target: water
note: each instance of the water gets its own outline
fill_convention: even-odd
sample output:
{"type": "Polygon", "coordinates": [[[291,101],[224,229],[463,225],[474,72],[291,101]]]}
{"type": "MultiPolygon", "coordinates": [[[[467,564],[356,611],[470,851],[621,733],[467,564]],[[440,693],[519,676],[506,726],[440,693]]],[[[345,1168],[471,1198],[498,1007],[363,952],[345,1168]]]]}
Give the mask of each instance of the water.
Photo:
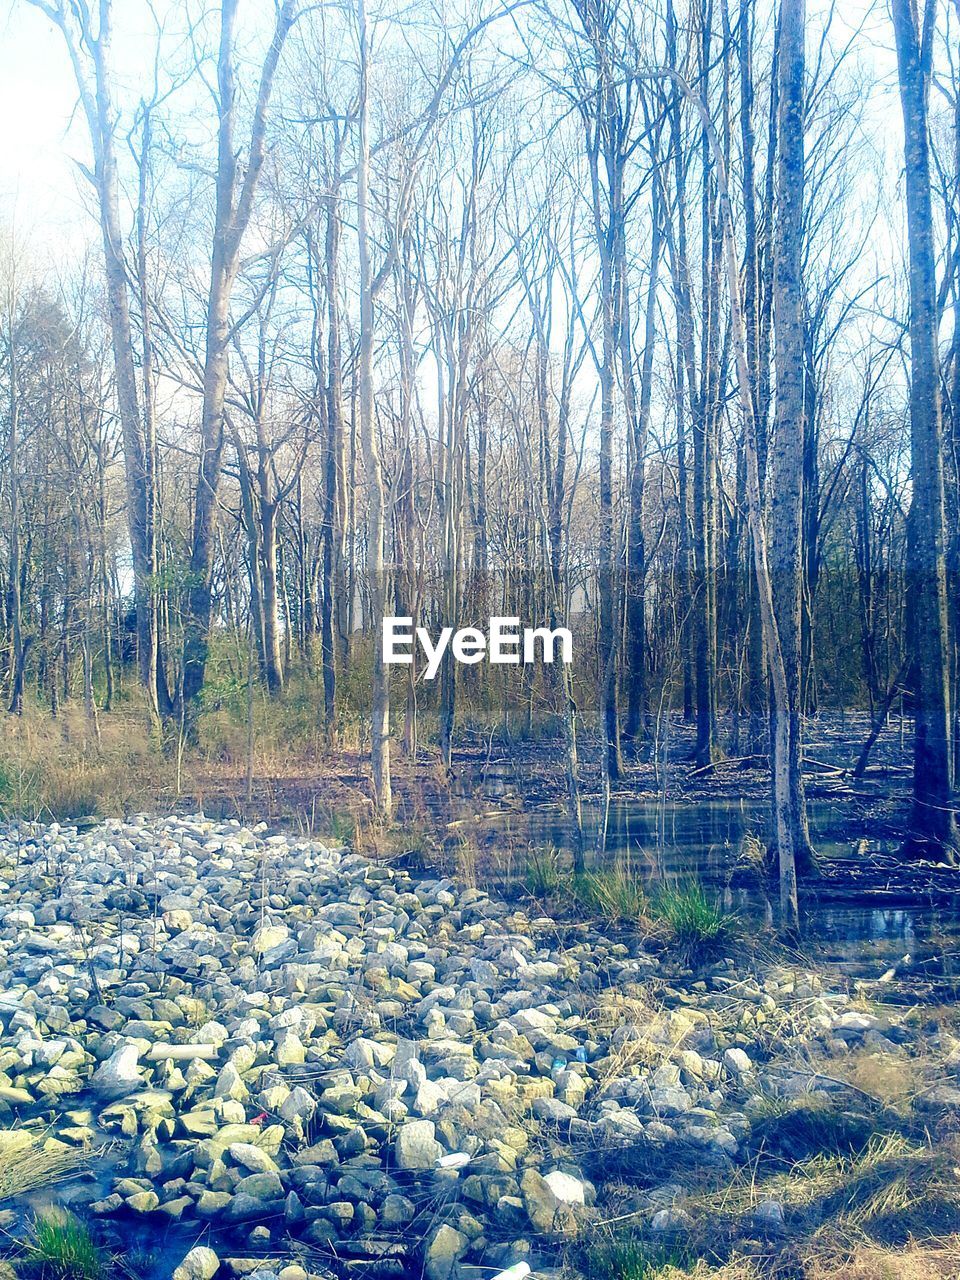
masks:
{"type": "MultiPolygon", "coordinates": [[[[588,867],[624,867],[655,891],[657,885],[699,878],[727,909],[760,928],[774,923],[774,907],[759,876],[745,872],[740,856],[745,836],[763,837],[769,823],[766,803],[755,796],[653,800],[621,795],[610,800],[604,854],[597,854],[602,809],[598,801],[584,801],[583,814],[588,867]]],[[[834,885],[825,885],[818,894],[805,894],[801,907],[804,944],[815,947],[822,960],[833,960],[876,976],[908,954],[915,960],[936,957],[951,967],[953,953],[960,954],[960,894],[955,905],[931,898],[893,905],[870,900],[838,901],[834,885]]],[[[473,816],[472,830],[481,849],[489,851],[493,883],[507,884],[522,881],[529,850],[553,850],[568,869],[572,863],[573,828],[560,803],[524,805],[522,768],[500,763],[461,779],[462,794],[473,816]]],[[[862,816],[849,801],[818,799],[808,803],[811,838],[825,861],[849,860],[854,867],[866,831],[862,816]]],[[[873,838],[868,841],[871,850],[889,854],[896,851],[898,840],[873,838]]]]}

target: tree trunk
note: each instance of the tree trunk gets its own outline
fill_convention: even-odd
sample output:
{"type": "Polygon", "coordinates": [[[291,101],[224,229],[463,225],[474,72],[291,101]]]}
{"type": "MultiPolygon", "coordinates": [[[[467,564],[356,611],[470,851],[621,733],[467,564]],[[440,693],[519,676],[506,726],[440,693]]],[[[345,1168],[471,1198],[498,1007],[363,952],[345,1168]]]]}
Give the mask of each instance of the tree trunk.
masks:
{"type": "Polygon", "coordinates": [[[359,433],[366,477],[366,573],[370,612],[368,622],[373,641],[371,717],[371,769],[374,808],[379,817],[390,818],[392,807],[390,747],[390,690],[388,669],[382,659],[381,637],[386,597],[386,577],[384,559],[385,491],[374,416],[373,385],[373,343],[374,303],[368,229],[369,138],[368,133],[369,52],[365,0],[357,0],[358,37],[360,50],[359,127],[359,157],[357,173],[357,223],[360,297],[360,335],[358,368],[359,400],[359,433]]]}
{"type": "Polygon", "coordinates": [[[218,149],[212,258],[206,317],[206,337],[203,371],[200,452],[190,559],[190,584],[185,622],[182,685],[185,723],[191,736],[196,733],[196,701],[203,686],[212,617],[212,582],[217,533],[224,438],[224,405],[228,376],[231,299],[240,264],[241,243],[252,213],[253,201],[265,157],[267,114],[277,65],[295,14],[295,0],[286,0],[278,7],[273,36],[263,64],[242,181],[236,140],[237,90],[234,61],[235,25],[238,0],[222,0],[218,67],[218,149]]]}
{"type": "Polygon", "coordinates": [[[94,176],[103,249],[107,307],[124,455],[127,521],[133,562],[140,679],[147,696],[149,717],[156,724],[159,712],[156,688],[155,628],[152,623],[153,564],[150,549],[150,510],[148,466],[141,420],[120,213],[115,139],[116,123],[110,60],[112,33],[112,0],[99,0],[99,28],[94,35],[86,9],[81,24],[73,7],[54,10],[41,0],[29,0],[57,24],[64,37],[73,67],[94,153],[94,176]]]}
{"type": "MultiPolygon", "coordinates": [[[[647,735],[649,715],[648,665],[646,627],[646,556],[643,520],[647,435],[651,402],[656,331],[657,298],[662,238],[659,183],[652,187],[650,260],[645,309],[640,401],[633,423],[633,459],[630,483],[630,517],[626,583],[626,664],[628,676],[628,704],[624,737],[634,754],[647,735]]],[[[628,315],[624,319],[621,342],[626,339],[629,352],[630,323],[628,315]]]]}
{"type": "Polygon", "coordinates": [[[22,620],[19,434],[20,396],[18,381],[18,344],[15,287],[12,280],[9,285],[7,312],[8,352],[7,369],[9,389],[8,457],[7,461],[10,489],[10,510],[7,608],[11,638],[11,667],[9,713],[22,715],[23,704],[25,649],[22,620]]]}
{"type": "Polygon", "coordinates": [[[338,656],[343,667],[346,662],[348,637],[343,621],[348,609],[343,571],[343,550],[346,525],[346,511],[343,493],[345,477],[342,366],[338,269],[340,241],[339,152],[326,205],[325,263],[328,325],[327,344],[326,433],[324,453],[323,559],[322,563],[323,587],[321,638],[325,722],[329,733],[335,724],[338,656]]]}
{"type": "MultiPolygon", "coordinates": [[[[770,569],[788,694],[787,725],[774,724],[771,743],[774,786],[782,774],[787,778],[790,795],[789,814],[794,855],[800,871],[810,870],[815,861],[810,841],[801,768],[801,626],[803,481],[805,430],[804,407],[804,348],[800,281],[804,192],[804,68],[805,0],[781,0],[779,27],[779,136],[775,254],[774,311],[776,373],[776,436],[771,468],[772,512],[770,569]],[[785,742],[786,758],[779,756],[785,742]]],[[[773,714],[777,720],[782,710],[775,704],[773,714]]]]}
{"type": "Polygon", "coordinates": [[[909,258],[911,377],[910,400],[912,501],[908,521],[907,568],[912,609],[916,675],[913,804],[908,853],[956,861],[960,851],[953,795],[950,738],[944,509],[943,436],[939,361],[935,239],[932,208],[928,105],[935,22],[936,0],[926,0],[922,29],[919,24],[916,0],[891,0],[904,128],[905,174],[909,258]]]}

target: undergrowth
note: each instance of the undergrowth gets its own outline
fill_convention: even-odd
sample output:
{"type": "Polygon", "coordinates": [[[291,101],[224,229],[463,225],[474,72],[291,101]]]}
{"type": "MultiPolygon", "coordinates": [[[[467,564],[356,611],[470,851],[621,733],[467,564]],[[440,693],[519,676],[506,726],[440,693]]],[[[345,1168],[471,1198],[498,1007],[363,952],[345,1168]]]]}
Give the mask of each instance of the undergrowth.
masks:
{"type": "Polygon", "coordinates": [[[526,888],[531,895],[538,898],[549,898],[560,892],[569,884],[570,878],[563,870],[560,853],[555,847],[543,849],[532,848],[528,856],[525,878],[526,888]]]}
{"type": "Polygon", "coordinates": [[[30,821],[73,820],[82,817],[115,814],[154,806],[170,786],[172,767],[149,737],[145,720],[135,711],[100,716],[98,724],[90,720],[79,706],[63,707],[55,720],[44,711],[28,704],[22,716],[6,716],[0,736],[0,817],[17,817],[30,821]]]}
{"type": "Polygon", "coordinates": [[[686,1274],[689,1267],[697,1263],[696,1255],[690,1249],[679,1244],[666,1244],[651,1242],[639,1236],[626,1236],[599,1242],[588,1248],[584,1259],[586,1273],[593,1280],[665,1280],[669,1276],[686,1274]]]}
{"type": "Polygon", "coordinates": [[[610,869],[593,871],[573,876],[570,882],[570,889],[573,899],[582,911],[597,916],[610,923],[639,923],[646,913],[647,897],[640,879],[627,867],[619,864],[610,869]]]}

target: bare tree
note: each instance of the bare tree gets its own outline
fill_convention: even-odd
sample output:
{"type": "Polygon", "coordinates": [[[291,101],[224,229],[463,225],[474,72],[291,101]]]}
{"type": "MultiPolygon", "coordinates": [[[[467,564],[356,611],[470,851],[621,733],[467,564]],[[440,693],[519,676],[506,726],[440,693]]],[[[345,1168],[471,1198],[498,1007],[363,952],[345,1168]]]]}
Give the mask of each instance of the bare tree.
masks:
{"type": "MultiPolygon", "coordinates": [[[[771,462],[771,573],[788,696],[788,723],[784,729],[775,722],[772,736],[772,772],[776,788],[783,774],[787,776],[793,855],[802,870],[810,871],[814,862],[808,827],[801,766],[801,570],[805,423],[801,259],[804,194],[804,76],[805,0],[781,0],[778,29],[779,121],[778,125],[777,214],[774,259],[774,316],[776,363],[776,419],[771,462]],[[787,759],[779,758],[784,738],[787,745],[787,759]]],[[[783,712],[775,703],[773,713],[776,720],[783,712]]]]}
{"type": "Polygon", "coordinates": [[[113,0],[98,0],[94,13],[87,3],[70,0],[26,0],[39,9],[59,28],[66,43],[92,144],[95,168],[88,174],[96,193],[103,250],[104,268],[120,420],[122,424],[127,495],[127,516],[134,569],[140,678],[146,693],[150,715],[157,720],[160,708],[157,683],[157,621],[154,598],[157,563],[155,532],[156,493],[152,483],[147,425],[143,417],[135,363],[127,267],[124,254],[118,181],[117,122],[111,63],[113,0]]]}
{"type": "Polygon", "coordinates": [[[936,17],[936,0],[926,0],[921,14],[917,0],[893,0],[892,7],[904,128],[905,179],[909,257],[911,378],[910,397],[912,497],[908,527],[908,585],[912,604],[916,710],[915,717],[913,805],[909,851],[953,860],[960,856],[960,841],[953,804],[948,661],[944,511],[943,437],[935,248],[932,205],[928,106],[936,17]]]}
{"type": "Polygon", "coordinates": [[[202,688],[207,658],[212,611],[212,579],[216,542],[224,437],[224,403],[227,389],[230,343],[233,327],[229,313],[238,272],[243,239],[253,215],[254,201],[266,155],[268,118],[274,82],[282,51],[297,14],[297,0],[284,0],[277,8],[273,34],[261,68],[254,109],[243,165],[237,139],[239,105],[235,61],[235,31],[238,0],[221,0],[216,99],[218,130],[214,225],[203,362],[200,450],[190,558],[190,580],[184,638],[181,695],[184,716],[194,729],[197,698],[202,688]]]}

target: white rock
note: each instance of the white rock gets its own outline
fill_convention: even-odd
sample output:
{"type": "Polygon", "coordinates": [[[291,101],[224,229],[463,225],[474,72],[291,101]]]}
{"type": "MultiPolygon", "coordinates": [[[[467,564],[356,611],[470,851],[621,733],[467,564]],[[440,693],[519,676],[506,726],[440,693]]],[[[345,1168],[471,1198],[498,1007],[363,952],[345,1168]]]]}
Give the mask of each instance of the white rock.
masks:
{"type": "Polygon", "coordinates": [[[755,1218],[758,1224],[768,1230],[778,1231],[784,1227],[784,1208],[782,1203],[773,1199],[766,1199],[759,1204],[755,1212],[755,1218]]]}
{"type": "Polygon", "coordinates": [[[468,1238],[447,1224],[441,1224],[434,1232],[425,1250],[424,1257],[424,1274],[427,1280],[448,1280],[453,1274],[459,1259],[467,1249],[469,1242],[468,1238]]]}
{"type": "Polygon", "coordinates": [[[443,1154],[443,1149],[435,1137],[435,1124],[427,1119],[404,1123],[399,1130],[395,1142],[395,1155],[397,1166],[401,1170],[422,1171],[434,1168],[443,1154]]]}
{"type": "Polygon", "coordinates": [[[311,1118],[316,1111],[317,1107],[316,1100],[302,1087],[297,1085],[290,1093],[280,1106],[279,1113],[282,1119],[288,1122],[301,1121],[311,1118]]]}
{"type": "Polygon", "coordinates": [[[211,1059],[219,1056],[216,1046],[208,1044],[197,1044],[177,1045],[159,1042],[152,1046],[147,1055],[147,1061],[160,1061],[165,1060],[188,1061],[195,1059],[211,1059]]]}
{"type": "Polygon", "coordinates": [[[127,1044],[120,1047],[96,1069],[90,1081],[90,1088],[102,1098],[111,1100],[121,1098],[139,1090],[144,1086],[144,1078],[138,1066],[140,1052],[136,1045],[127,1044]]]}
{"type": "Polygon", "coordinates": [[[855,1011],[850,1011],[842,1014],[835,1024],[838,1029],[857,1033],[861,1033],[879,1027],[881,1021],[874,1016],[865,1014],[855,1011]]]}
{"type": "Polygon", "coordinates": [[[227,1149],[232,1160],[253,1173],[272,1173],[277,1171],[277,1165],[270,1155],[259,1147],[251,1143],[237,1142],[229,1145],[227,1149]]]}
{"type": "Polygon", "coordinates": [[[726,1050],[723,1056],[723,1065],[730,1073],[738,1077],[752,1073],[753,1065],[749,1057],[743,1049],[734,1047],[726,1050]]]}
{"type": "Polygon", "coordinates": [[[583,1182],[576,1178],[559,1170],[546,1174],[544,1180],[558,1199],[566,1203],[585,1205],[585,1188],[583,1182]]]}
{"type": "Polygon", "coordinates": [[[282,924],[266,924],[257,929],[253,937],[253,949],[260,953],[268,951],[282,944],[289,937],[289,930],[287,926],[282,924]]]}
{"type": "Polygon", "coordinates": [[[180,1264],[173,1272],[173,1280],[211,1280],[218,1270],[220,1265],[219,1256],[211,1249],[204,1246],[196,1246],[189,1251],[180,1264]]]}
{"type": "Polygon", "coordinates": [[[654,1216],[651,1222],[651,1229],[656,1232],[673,1232],[688,1227],[691,1221],[690,1217],[682,1210],[675,1208],[666,1208],[658,1211],[654,1216]]]}

